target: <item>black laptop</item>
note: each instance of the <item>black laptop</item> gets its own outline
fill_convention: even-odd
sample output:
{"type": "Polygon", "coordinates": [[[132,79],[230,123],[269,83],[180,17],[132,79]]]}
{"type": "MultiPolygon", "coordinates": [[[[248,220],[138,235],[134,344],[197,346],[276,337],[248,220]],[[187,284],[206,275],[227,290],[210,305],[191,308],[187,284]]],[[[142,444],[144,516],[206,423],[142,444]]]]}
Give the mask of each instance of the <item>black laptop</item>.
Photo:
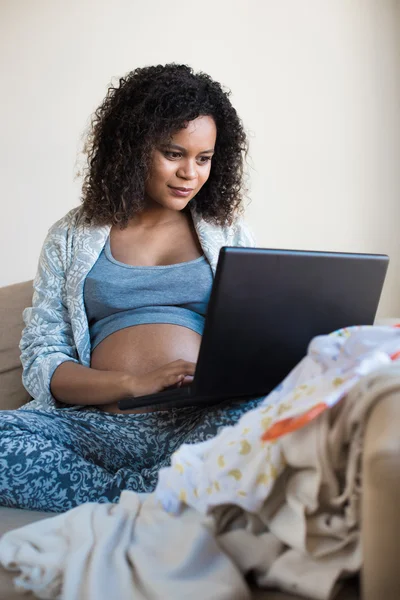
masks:
{"type": "Polygon", "coordinates": [[[371,325],[374,321],[389,261],[387,255],[336,253],[307,251],[276,250],[257,248],[223,247],[220,252],[193,382],[187,386],[170,388],[151,395],[125,398],[117,403],[121,410],[145,407],[165,408],[218,403],[224,400],[262,396],[271,392],[306,354],[308,344],[314,336],[329,333],[337,329],[353,325],[371,325]]]}

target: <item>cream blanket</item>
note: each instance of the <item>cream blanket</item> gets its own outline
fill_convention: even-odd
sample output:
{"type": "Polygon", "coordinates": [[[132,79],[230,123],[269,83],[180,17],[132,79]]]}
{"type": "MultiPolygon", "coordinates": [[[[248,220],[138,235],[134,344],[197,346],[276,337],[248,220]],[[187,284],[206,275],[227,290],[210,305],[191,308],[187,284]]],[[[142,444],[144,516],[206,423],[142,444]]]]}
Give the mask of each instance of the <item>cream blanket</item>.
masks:
{"type": "Polygon", "coordinates": [[[20,572],[16,585],[33,591],[39,598],[71,600],[148,599],[160,598],[187,599],[245,599],[251,597],[245,578],[250,574],[260,586],[273,587],[319,600],[333,598],[343,577],[358,571],[362,562],[360,530],[361,458],[364,429],[371,406],[387,392],[400,389],[400,367],[395,362],[361,379],[340,403],[323,413],[305,427],[278,440],[285,465],[257,512],[251,512],[236,503],[218,505],[206,514],[183,503],[175,515],[165,511],[156,495],[141,497],[131,492],[123,492],[119,504],[86,504],[66,513],[7,533],[0,541],[0,562],[6,567],[20,572]]]}

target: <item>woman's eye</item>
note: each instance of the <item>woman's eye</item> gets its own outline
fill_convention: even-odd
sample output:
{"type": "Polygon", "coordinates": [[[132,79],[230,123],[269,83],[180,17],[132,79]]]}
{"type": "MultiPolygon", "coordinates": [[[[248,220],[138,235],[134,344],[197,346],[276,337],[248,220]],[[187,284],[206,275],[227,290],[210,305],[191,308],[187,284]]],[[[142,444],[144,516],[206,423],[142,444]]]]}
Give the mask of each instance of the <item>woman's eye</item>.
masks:
{"type": "Polygon", "coordinates": [[[199,161],[201,164],[205,164],[210,161],[212,157],[208,157],[205,156],[201,157],[200,157],[199,161]]]}
{"type": "Polygon", "coordinates": [[[178,152],[168,151],[167,152],[166,150],[165,155],[167,158],[175,160],[181,158],[182,154],[178,152]]]}

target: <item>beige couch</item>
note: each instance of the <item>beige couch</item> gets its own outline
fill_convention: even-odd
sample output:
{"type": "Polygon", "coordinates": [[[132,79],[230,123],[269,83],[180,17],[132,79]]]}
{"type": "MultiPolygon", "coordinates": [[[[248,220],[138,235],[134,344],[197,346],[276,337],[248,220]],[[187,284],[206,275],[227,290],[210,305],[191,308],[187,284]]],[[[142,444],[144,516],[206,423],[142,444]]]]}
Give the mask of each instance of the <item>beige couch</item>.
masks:
{"type": "MultiPolygon", "coordinates": [[[[348,600],[362,597],[366,600],[400,600],[400,395],[388,394],[377,403],[369,418],[363,460],[363,533],[364,567],[361,579],[362,596],[359,591],[358,580],[350,581],[338,598],[348,600]]],[[[15,409],[27,401],[29,396],[22,386],[18,344],[23,325],[21,315],[23,308],[30,305],[32,292],[31,281],[11,286],[0,288],[0,409],[15,409]]],[[[50,514],[0,507],[0,535],[8,530],[47,516],[50,514]]],[[[32,594],[22,595],[13,590],[11,575],[0,568],[0,600],[11,600],[22,597],[28,600],[33,598],[32,594]]],[[[294,600],[295,596],[263,590],[254,590],[253,599],[286,600],[294,600]]]]}

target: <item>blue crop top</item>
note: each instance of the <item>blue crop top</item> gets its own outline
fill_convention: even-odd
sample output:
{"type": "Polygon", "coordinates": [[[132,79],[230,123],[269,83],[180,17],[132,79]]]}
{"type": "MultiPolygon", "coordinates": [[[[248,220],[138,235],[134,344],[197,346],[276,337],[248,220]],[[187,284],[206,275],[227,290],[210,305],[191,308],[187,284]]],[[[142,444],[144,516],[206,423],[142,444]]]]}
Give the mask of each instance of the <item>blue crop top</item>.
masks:
{"type": "Polygon", "coordinates": [[[201,335],[203,333],[205,317],[213,280],[213,273],[205,256],[188,262],[162,266],[131,266],[116,260],[111,253],[109,237],[101,254],[86,278],[84,286],[84,299],[90,334],[92,350],[109,335],[121,329],[140,324],[165,323],[185,326],[201,335]]]}

